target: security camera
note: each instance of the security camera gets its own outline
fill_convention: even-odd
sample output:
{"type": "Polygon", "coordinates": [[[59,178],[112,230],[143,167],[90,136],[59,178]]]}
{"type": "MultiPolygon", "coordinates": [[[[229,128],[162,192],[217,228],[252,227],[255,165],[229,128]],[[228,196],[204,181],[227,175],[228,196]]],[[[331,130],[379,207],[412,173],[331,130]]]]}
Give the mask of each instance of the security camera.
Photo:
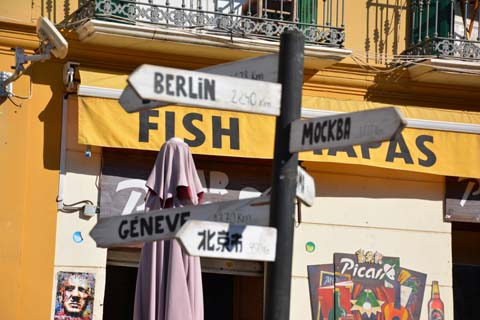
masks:
{"type": "Polygon", "coordinates": [[[43,45],[45,45],[50,48],[51,53],[56,57],[60,59],[64,58],[67,54],[68,50],[68,44],[66,40],[51,22],[51,21],[44,17],[40,17],[37,24],[37,34],[43,45]]]}
{"type": "Polygon", "coordinates": [[[51,54],[60,59],[65,58],[68,52],[68,43],[52,23],[46,18],[42,17],[38,20],[37,27],[37,33],[40,40],[41,44],[35,55],[26,55],[24,48],[20,47],[15,48],[15,66],[13,67],[16,71],[12,75],[8,75],[4,72],[0,74],[0,97],[6,97],[11,91],[8,86],[22,75],[25,70],[24,63],[31,62],[44,61],[50,58],[51,54]]]}

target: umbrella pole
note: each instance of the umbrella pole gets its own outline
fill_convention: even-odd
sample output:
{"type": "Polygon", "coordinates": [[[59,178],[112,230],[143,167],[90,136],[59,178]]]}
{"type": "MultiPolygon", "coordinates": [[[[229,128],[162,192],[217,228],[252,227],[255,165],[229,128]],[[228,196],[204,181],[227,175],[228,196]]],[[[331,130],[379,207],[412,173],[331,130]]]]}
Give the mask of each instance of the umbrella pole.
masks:
{"type": "Polygon", "coordinates": [[[265,307],[265,320],[289,320],[293,240],[295,216],[295,205],[296,183],[298,160],[298,153],[290,153],[289,149],[290,135],[290,126],[292,122],[300,118],[304,63],[304,35],[298,31],[287,31],[281,34],[279,61],[279,81],[282,85],[281,102],[281,112],[276,121],[275,144],[272,177],[272,185],[270,215],[270,226],[277,228],[276,260],[267,264],[265,307]]]}

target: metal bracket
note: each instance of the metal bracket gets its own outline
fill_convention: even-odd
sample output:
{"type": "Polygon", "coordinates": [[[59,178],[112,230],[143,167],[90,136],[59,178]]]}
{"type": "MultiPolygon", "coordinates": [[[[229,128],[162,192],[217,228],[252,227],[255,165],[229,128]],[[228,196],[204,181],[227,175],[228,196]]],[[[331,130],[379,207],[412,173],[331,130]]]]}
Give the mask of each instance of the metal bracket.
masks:
{"type": "MultiPolygon", "coordinates": [[[[0,80],[0,93],[4,93],[7,92],[7,95],[0,95],[0,96],[7,97],[12,95],[10,90],[10,95],[8,95],[8,89],[9,85],[11,85],[13,81],[17,80],[25,71],[24,63],[30,62],[43,61],[51,57],[50,53],[52,48],[51,44],[42,44],[39,49],[40,54],[29,55],[31,56],[26,55],[24,48],[18,47],[11,49],[15,51],[15,66],[11,68],[16,71],[7,78],[1,77],[0,80]]],[[[4,71],[3,74],[7,74],[4,71]]]]}
{"type": "Polygon", "coordinates": [[[80,64],[80,63],[76,62],[72,62],[70,61],[64,64],[63,73],[63,81],[65,85],[67,93],[68,92],[73,93],[78,91],[78,88],[80,84],[80,77],[78,68],[80,64]]]}
{"type": "Polygon", "coordinates": [[[13,94],[13,83],[9,83],[5,85],[3,83],[12,76],[12,73],[8,72],[5,72],[1,71],[0,74],[0,98],[4,98],[11,97],[13,94]]]}

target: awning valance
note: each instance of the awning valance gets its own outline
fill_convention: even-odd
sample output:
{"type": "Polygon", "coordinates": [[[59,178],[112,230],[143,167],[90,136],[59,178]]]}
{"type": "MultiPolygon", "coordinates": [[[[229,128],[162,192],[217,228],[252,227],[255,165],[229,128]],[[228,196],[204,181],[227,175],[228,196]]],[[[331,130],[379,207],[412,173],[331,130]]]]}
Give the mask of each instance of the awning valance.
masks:
{"type": "MultiPolygon", "coordinates": [[[[273,157],[273,149],[275,117],[235,112],[205,109],[193,107],[172,106],[131,114],[126,113],[119,104],[117,99],[126,84],[127,75],[123,74],[83,70],[81,74],[82,83],[78,95],[79,119],[79,143],[83,144],[157,151],[167,138],[174,136],[182,138],[190,145],[193,153],[206,155],[268,159],[273,157]]],[[[448,176],[480,177],[480,112],[471,112],[397,105],[409,122],[399,139],[378,144],[356,146],[339,150],[326,150],[315,152],[304,152],[299,155],[301,160],[319,162],[331,162],[366,165],[393,169],[413,171],[448,176]]],[[[387,105],[363,101],[343,100],[309,96],[303,96],[302,106],[302,117],[312,117],[332,113],[357,111],[383,107],[387,105]]]]}

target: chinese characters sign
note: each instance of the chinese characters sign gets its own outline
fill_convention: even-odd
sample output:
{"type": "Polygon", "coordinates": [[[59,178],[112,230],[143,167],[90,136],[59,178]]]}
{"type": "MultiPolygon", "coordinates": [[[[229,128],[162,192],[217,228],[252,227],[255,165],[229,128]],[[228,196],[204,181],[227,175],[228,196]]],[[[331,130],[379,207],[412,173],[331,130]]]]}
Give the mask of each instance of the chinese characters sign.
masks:
{"type": "Polygon", "coordinates": [[[205,229],[198,232],[197,235],[200,236],[201,240],[197,248],[200,251],[207,251],[236,252],[240,253],[243,251],[242,242],[242,234],[240,233],[225,231],[213,231],[209,229],[205,229]]]}
{"type": "Polygon", "coordinates": [[[234,225],[225,223],[193,220],[189,220],[185,224],[177,233],[176,236],[180,241],[190,255],[205,257],[247,260],[268,261],[274,261],[275,257],[277,231],[275,228],[246,225],[234,225]]]}

